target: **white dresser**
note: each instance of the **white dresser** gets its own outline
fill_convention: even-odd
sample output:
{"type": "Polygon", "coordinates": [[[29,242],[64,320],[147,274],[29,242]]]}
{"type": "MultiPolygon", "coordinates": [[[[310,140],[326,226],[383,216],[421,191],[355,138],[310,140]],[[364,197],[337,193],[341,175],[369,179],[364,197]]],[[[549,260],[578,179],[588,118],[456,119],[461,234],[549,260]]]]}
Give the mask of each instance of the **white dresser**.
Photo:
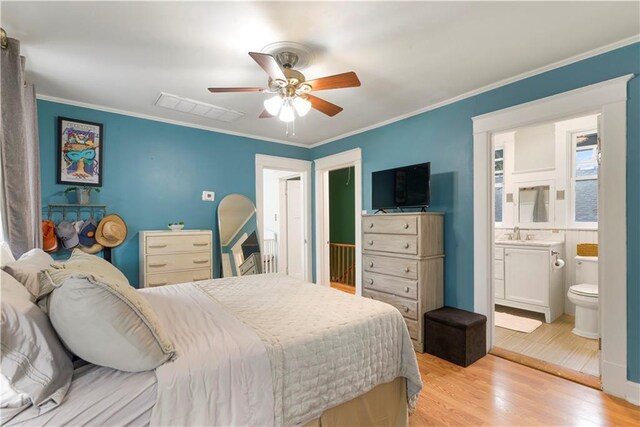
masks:
{"type": "Polygon", "coordinates": [[[424,346],[424,313],[442,307],[444,298],[443,279],[443,262],[444,258],[443,243],[443,213],[399,213],[397,214],[369,214],[362,217],[363,272],[362,276],[363,288],[363,296],[389,303],[400,311],[405,320],[416,351],[423,352],[424,346]]]}
{"type": "Polygon", "coordinates": [[[150,287],[174,284],[208,279],[212,278],[212,232],[208,230],[184,230],[182,231],[140,231],[139,236],[140,242],[139,246],[140,260],[140,287],[150,287]]]}

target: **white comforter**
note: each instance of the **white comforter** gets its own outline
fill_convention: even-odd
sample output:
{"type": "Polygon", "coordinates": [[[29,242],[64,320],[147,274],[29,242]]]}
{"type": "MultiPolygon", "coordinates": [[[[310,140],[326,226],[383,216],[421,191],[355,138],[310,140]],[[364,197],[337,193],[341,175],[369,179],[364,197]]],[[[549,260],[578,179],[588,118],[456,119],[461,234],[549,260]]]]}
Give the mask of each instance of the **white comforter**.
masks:
{"type": "Polygon", "coordinates": [[[257,275],[200,282],[196,284],[258,334],[265,346],[270,360],[276,425],[298,425],[319,417],[323,411],[364,394],[379,384],[389,382],[400,376],[407,378],[407,394],[410,406],[414,406],[422,385],[413,346],[401,314],[391,305],[314,285],[283,275],[257,275]]]}

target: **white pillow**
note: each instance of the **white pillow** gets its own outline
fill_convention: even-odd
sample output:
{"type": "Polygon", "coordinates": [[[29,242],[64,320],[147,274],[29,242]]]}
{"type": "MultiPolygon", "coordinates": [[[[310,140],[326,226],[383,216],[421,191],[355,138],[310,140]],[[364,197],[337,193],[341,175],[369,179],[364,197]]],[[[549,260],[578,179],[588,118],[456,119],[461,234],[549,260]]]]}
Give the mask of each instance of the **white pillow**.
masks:
{"type": "Polygon", "coordinates": [[[0,268],[4,268],[4,267],[7,263],[15,261],[15,259],[8,243],[4,241],[0,241],[0,268]]]}
{"type": "MultiPolygon", "coordinates": [[[[1,373],[6,379],[12,390],[19,394],[26,394],[29,402],[38,407],[40,415],[60,404],[64,399],[72,379],[73,367],[70,359],[59,340],[46,315],[29,298],[4,291],[7,283],[4,279],[2,283],[3,294],[1,304],[0,338],[1,344],[1,373]]],[[[1,410],[3,424],[28,405],[1,410]]]]}
{"type": "Polygon", "coordinates": [[[4,270],[0,270],[1,285],[0,286],[0,298],[3,298],[11,296],[12,297],[33,301],[33,295],[20,283],[12,276],[4,270]]]}
{"type": "Polygon", "coordinates": [[[50,267],[54,262],[53,258],[41,249],[36,248],[29,251],[22,255],[17,261],[9,262],[4,266],[4,270],[25,286],[29,292],[33,295],[33,300],[39,296],[40,288],[40,283],[39,276],[40,272],[50,267]]]}
{"type": "Polygon", "coordinates": [[[173,345],[162,329],[154,311],[144,297],[128,284],[108,281],[86,273],[77,272],[69,276],[60,273],[66,270],[51,271],[49,276],[55,283],[56,287],[49,296],[49,318],[64,345],[75,354],[88,362],[125,371],[136,372],[151,370],[174,358],[176,354],[173,345]]]}

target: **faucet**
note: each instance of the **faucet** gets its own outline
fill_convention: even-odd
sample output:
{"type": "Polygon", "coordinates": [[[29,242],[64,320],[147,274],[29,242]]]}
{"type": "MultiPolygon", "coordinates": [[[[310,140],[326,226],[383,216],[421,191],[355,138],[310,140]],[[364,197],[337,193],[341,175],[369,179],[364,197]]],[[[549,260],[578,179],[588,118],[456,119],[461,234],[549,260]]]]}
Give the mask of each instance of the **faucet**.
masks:
{"type": "Polygon", "coordinates": [[[515,226],[513,232],[513,239],[518,241],[521,240],[520,228],[517,226],[515,226]]]}

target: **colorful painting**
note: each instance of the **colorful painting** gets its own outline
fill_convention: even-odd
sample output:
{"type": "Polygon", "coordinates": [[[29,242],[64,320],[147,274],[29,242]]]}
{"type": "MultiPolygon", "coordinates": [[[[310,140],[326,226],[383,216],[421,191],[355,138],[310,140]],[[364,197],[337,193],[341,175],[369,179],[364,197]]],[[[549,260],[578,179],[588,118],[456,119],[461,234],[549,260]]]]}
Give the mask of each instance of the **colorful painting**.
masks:
{"type": "Polygon", "coordinates": [[[103,155],[104,151],[103,129],[102,124],[58,117],[58,184],[78,184],[86,186],[102,186],[103,155]]]}

